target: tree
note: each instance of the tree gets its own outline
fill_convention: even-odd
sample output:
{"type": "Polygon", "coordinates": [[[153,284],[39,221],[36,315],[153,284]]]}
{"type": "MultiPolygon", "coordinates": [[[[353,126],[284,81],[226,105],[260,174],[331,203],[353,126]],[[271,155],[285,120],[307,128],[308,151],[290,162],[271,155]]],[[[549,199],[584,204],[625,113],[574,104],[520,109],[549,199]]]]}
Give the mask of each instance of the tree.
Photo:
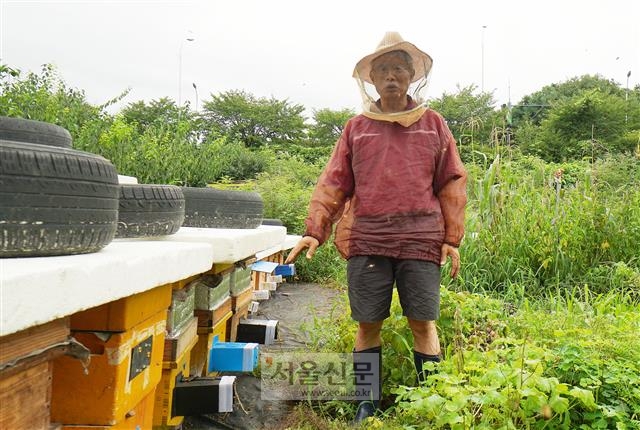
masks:
{"type": "Polygon", "coordinates": [[[20,76],[20,71],[16,69],[12,68],[7,65],[3,64],[0,63],[0,79],[2,79],[5,75],[8,76],[16,78],[20,76]]]}
{"type": "Polygon", "coordinates": [[[514,106],[513,113],[513,119],[516,126],[525,121],[529,121],[535,125],[539,125],[549,113],[549,109],[557,105],[577,96],[596,89],[602,93],[620,97],[624,97],[624,90],[616,83],[612,80],[608,80],[596,75],[584,75],[579,77],[575,77],[561,83],[555,83],[544,87],[540,90],[529,95],[524,96],[520,102],[514,106]]]}
{"type": "Polygon", "coordinates": [[[498,118],[498,114],[495,111],[495,102],[491,93],[474,94],[477,89],[477,85],[470,85],[462,88],[458,85],[458,91],[454,94],[443,93],[441,97],[430,101],[430,106],[442,115],[447,121],[448,125],[454,136],[462,144],[482,143],[487,144],[491,142],[491,132],[498,118]]]}
{"type": "Polygon", "coordinates": [[[536,138],[531,142],[521,142],[521,148],[524,153],[532,153],[548,161],[559,162],[578,159],[585,157],[596,157],[609,153],[631,152],[634,148],[623,139],[627,126],[625,115],[626,104],[624,99],[609,93],[602,93],[598,88],[559,102],[550,109],[545,119],[541,122],[536,138]]]}
{"type": "Polygon", "coordinates": [[[0,67],[0,115],[43,121],[61,126],[69,131],[73,139],[74,148],[86,150],[94,147],[101,133],[110,127],[113,118],[106,111],[106,107],[119,101],[127,95],[129,90],[125,91],[101,105],[95,106],[87,102],[84,90],[70,88],[62,79],[53,65],[44,64],[40,73],[29,72],[25,77],[21,72],[6,66],[0,67]]]}
{"type": "Polygon", "coordinates": [[[145,129],[151,126],[158,125],[163,125],[171,127],[175,127],[180,120],[191,119],[191,115],[188,106],[179,108],[174,101],[166,97],[151,101],[147,104],[143,101],[139,101],[129,104],[124,108],[120,112],[123,118],[126,123],[135,125],[140,133],[144,133],[145,129]]]}
{"type": "Polygon", "coordinates": [[[305,120],[302,114],[304,106],[295,104],[291,104],[286,100],[259,98],[243,91],[230,91],[217,95],[212,95],[212,100],[204,102],[202,115],[205,131],[211,129],[218,130],[229,138],[241,141],[247,148],[256,148],[265,146],[280,147],[285,147],[289,144],[301,141],[305,136],[305,120]]]}
{"type": "Polygon", "coordinates": [[[0,96],[0,115],[43,121],[61,126],[69,131],[74,139],[78,137],[82,128],[86,123],[99,117],[104,114],[101,108],[93,106],[87,102],[84,91],[68,87],[58,74],[53,65],[44,64],[40,74],[31,72],[24,76],[20,72],[4,67],[7,73],[3,73],[2,78],[0,96]]]}
{"type": "Polygon", "coordinates": [[[309,128],[309,146],[329,146],[333,147],[341,134],[347,121],[356,114],[352,109],[344,109],[336,111],[326,108],[314,111],[313,118],[313,123],[309,128]]]}

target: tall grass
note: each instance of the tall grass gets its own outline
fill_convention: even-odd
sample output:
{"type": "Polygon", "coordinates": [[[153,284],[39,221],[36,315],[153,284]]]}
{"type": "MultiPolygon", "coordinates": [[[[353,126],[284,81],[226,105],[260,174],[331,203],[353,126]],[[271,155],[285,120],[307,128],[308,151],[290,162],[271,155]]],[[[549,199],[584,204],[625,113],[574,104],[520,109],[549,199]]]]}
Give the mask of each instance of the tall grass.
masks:
{"type": "MultiPolygon", "coordinates": [[[[473,291],[511,292],[524,288],[526,293],[535,295],[553,290],[589,286],[593,291],[602,292],[615,289],[640,295],[640,180],[640,163],[629,167],[638,171],[630,179],[630,183],[612,190],[610,185],[600,178],[599,166],[584,162],[565,166],[545,164],[534,159],[528,159],[517,162],[504,162],[496,158],[485,170],[472,166],[469,190],[469,205],[466,238],[461,249],[463,268],[458,286],[473,291]]],[[[447,284],[452,285],[451,279],[444,279],[447,284]]]]}

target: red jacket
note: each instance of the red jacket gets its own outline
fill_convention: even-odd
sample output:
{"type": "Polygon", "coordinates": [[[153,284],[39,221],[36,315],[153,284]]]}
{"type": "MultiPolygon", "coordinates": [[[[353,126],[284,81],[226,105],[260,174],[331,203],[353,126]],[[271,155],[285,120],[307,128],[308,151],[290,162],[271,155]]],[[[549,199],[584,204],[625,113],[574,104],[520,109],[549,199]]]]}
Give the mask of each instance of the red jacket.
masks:
{"type": "Polygon", "coordinates": [[[392,122],[375,120],[359,115],[349,120],[312,194],[305,235],[315,237],[322,244],[330,237],[333,223],[337,223],[335,235],[336,247],[345,259],[355,255],[382,255],[396,258],[426,260],[439,264],[442,242],[458,246],[464,234],[464,208],[466,204],[466,172],[458,154],[455,141],[443,118],[433,110],[427,109],[420,119],[408,127],[392,122]]]}

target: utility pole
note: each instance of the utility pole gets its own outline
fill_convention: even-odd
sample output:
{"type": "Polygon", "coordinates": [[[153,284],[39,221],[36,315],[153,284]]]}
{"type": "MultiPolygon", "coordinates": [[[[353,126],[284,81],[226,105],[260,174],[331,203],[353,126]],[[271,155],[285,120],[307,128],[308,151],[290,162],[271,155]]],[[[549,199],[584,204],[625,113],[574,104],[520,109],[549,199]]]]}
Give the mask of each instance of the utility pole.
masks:
{"type": "Polygon", "coordinates": [[[482,26],[481,39],[481,91],[483,94],[484,90],[484,37],[485,29],[488,27],[485,25],[482,26]]]}
{"type": "Polygon", "coordinates": [[[512,107],[510,95],[510,81],[509,79],[508,86],[508,97],[507,112],[506,116],[507,146],[510,147],[511,142],[512,120],[512,107]]]}
{"type": "Polygon", "coordinates": [[[195,83],[192,83],[192,85],[195,91],[195,110],[197,113],[198,109],[198,92],[197,87],[195,83]]]}
{"type": "Polygon", "coordinates": [[[628,103],[629,83],[629,78],[631,74],[631,70],[630,72],[629,70],[626,76],[626,83],[625,102],[625,124],[629,123],[628,122],[628,103]]]}
{"type": "Polygon", "coordinates": [[[182,84],[182,53],[184,41],[192,42],[196,39],[191,35],[189,35],[185,38],[181,39],[179,50],[179,54],[178,79],[178,108],[180,108],[182,102],[181,98],[182,84]]]}

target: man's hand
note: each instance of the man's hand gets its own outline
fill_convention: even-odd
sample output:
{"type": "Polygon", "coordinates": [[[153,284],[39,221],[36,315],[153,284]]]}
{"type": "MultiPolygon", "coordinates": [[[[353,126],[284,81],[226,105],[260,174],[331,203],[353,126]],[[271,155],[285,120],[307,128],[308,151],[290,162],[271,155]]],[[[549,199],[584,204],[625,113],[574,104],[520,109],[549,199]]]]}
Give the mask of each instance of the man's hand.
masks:
{"type": "Polygon", "coordinates": [[[295,262],[300,253],[306,248],[308,248],[306,255],[306,259],[311,259],[319,245],[319,241],[315,238],[310,236],[304,236],[296,245],[291,251],[288,255],[285,261],[285,264],[289,264],[295,262]]]}
{"type": "Polygon", "coordinates": [[[458,248],[445,243],[441,246],[441,266],[446,265],[447,257],[451,257],[451,278],[455,278],[458,274],[460,269],[460,256],[458,248]]]}

